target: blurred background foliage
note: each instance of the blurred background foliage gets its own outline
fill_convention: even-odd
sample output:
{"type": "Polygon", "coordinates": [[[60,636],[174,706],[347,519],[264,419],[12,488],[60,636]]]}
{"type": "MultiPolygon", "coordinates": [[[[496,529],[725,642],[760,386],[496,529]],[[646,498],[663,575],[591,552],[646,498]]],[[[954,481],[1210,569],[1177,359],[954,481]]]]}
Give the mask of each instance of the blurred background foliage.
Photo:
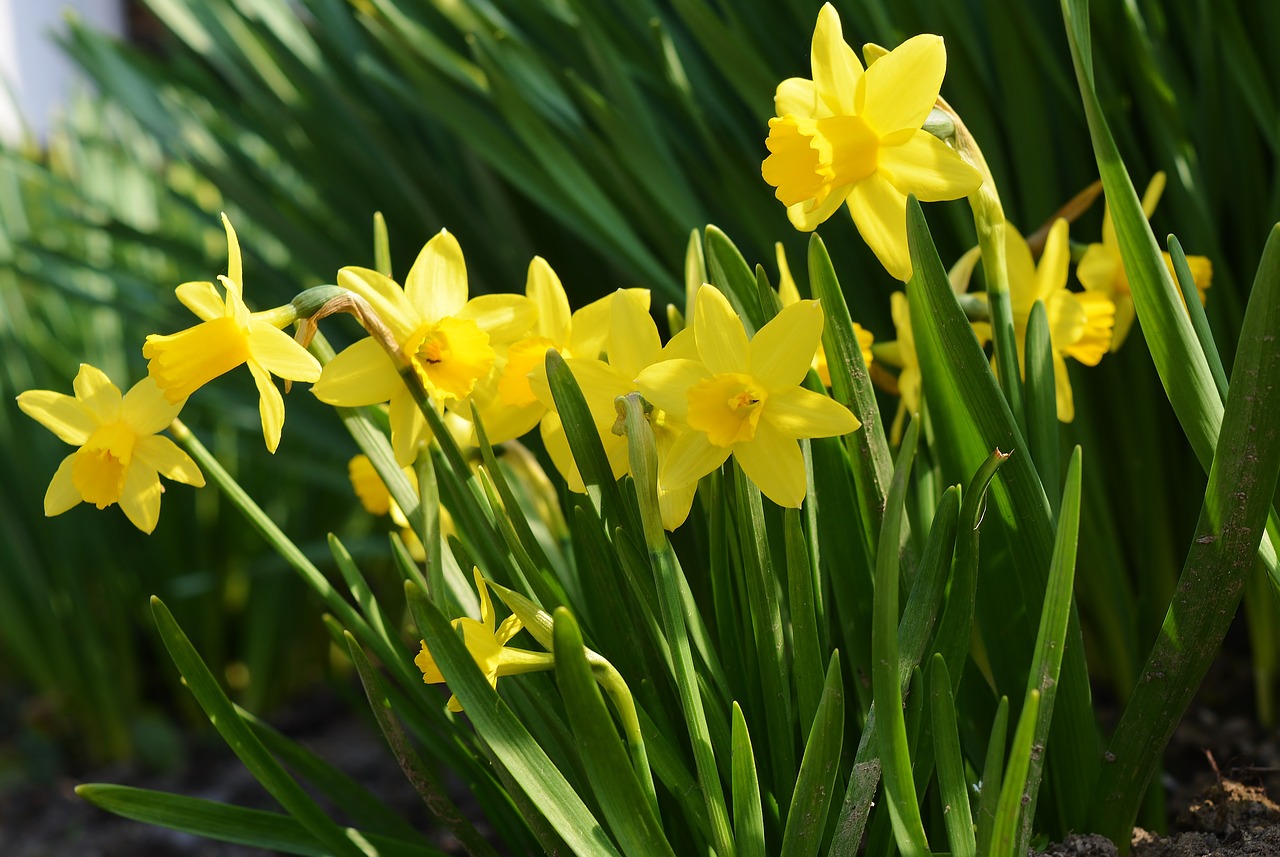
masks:
{"type": "MultiPolygon", "coordinates": [[[[443,227],[457,234],[468,259],[473,292],[521,291],[529,258],[542,254],[562,277],[575,306],[623,285],[654,288],[656,307],[683,300],[683,259],[689,231],[714,222],[773,277],[775,240],[801,260],[804,244],[759,174],[776,81],[805,74],[818,0],[745,3],[709,0],[145,0],[140,29],[124,44],[73,23],[63,46],[92,79],[97,94],[76,99],[46,146],[4,151],[0,185],[0,390],[6,402],[24,388],[68,390],[80,360],[96,363],[124,387],[146,371],[139,351],[145,333],[178,330],[190,321],[171,293],[180,281],[210,279],[226,265],[217,211],[227,210],[242,237],[249,304],[262,309],[334,277],[339,266],[372,263],[371,216],[385,213],[396,271],[403,273],[425,239],[443,227]]],[[[324,676],[328,654],[315,603],[212,491],[171,491],[157,533],[142,538],[116,513],[79,510],[45,521],[40,499],[61,453],[57,441],[11,406],[0,412],[0,680],[0,722],[7,721],[0,759],[44,770],[126,756],[163,743],[179,700],[145,614],[147,593],[163,596],[206,659],[251,710],[268,709],[324,676]]],[[[1126,162],[1140,187],[1158,169],[1171,179],[1154,225],[1215,265],[1207,312],[1228,365],[1266,225],[1280,219],[1280,173],[1277,169],[1280,5],[1239,1],[1100,0],[1092,4],[1098,82],[1126,162]]],[[[1135,330],[1122,350],[1076,378],[1077,418],[1061,439],[1088,447],[1077,594],[1103,697],[1123,697],[1156,634],[1205,485],[1135,330]]],[[[1010,219],[1029,234],[1097,176],[1057,4],[862,0],[838,4],[848,41],[894,45],[918,31],[943,34],[950,54],[943,93],[973,131],[994,171],[1010,219]]],[[[354,503],[343,475],[354,444],[305,392],[289,397],[288,455],[264,460],[250,384],[223,379],[184,418],[324,568],[323,534],[340,530],[348,547],[384,544],[354,503]]],[[[822,226],[855,317],[883,340],[892,339],[888,278],[841,213],[822,226]]],[[[1274,591],[1260,581],[1248,598],[1259,711],[1272,717],[1277,648],[1274,591]]],[[[931,208],[932,231],[946,260],[974,243],[967,207],[957,202],[931,208]]],[[[1072,227],[1075,242],[1098,241],[1101,203],[1072,227]]]]}

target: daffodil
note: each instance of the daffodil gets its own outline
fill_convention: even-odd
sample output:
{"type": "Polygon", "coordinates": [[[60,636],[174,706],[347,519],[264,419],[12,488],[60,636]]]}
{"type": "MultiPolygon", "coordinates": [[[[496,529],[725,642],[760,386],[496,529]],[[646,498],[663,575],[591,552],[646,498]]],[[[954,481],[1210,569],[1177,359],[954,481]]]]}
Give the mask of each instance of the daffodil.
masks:
{"type": "MultiPolygon", "coordinates": [[[[782,242],[776,242],[775,247],[776,259],[779,271],[779,281],[778,294],[781,305],[785,307],[799,302],[801,298],[786,257],[782,242]]],[[[854,321],[853,330],[859,344],[865,366],[870,367],[873,360],[872,346],[874,342],[873,334],[854,321]]],[[[829,366],[823,345],[820,342],[811,365],[818,375],[824,386],[828,388],[832,386],[829,366]]]]}
{"type": "Polygon", "coordinates": [[[693,483],[720,466],[732,455],[746,474],[766,496],[779,505],[798,509],[806,495],[806,473],[798,439],[844,435],[860,427],[857,418],[846,408],[827,397],[799,386],[809,369],[823,329],[823,313],[817,301],[807,300],[787,306],[749,341],[738,315],[720,291],[706,284],[697,292],[692,330],[699,359],[671,359],[646,368],[636,380],[644,398],[690,428],[676,439],[659,470],[659,486],[668,490],[693,483]]]}
{"type": "Polygon", "coordinates": [[[294,381],[315,382],[320,376],[320,364],[300,345],[279,328],[296,320],[296,313],[288,306],[260,313],[250,313],[243,299],[243,278],[241,254],[236,234],[225,214],[221,217],[228,240],[228,275],[218,277],[225,290],[225,298],[211,282],[189,282],[176,287],[177,299],[201,319],[201,323],[173,335],[148,335],[142,355],[149,360],[148,370],[171,404],[179,404],[204,384],[244,363],[248,366],[259,392],[261,420],[267,449],[273,453],[278,446],[284,421],[284,402],[270,375],[294,381]]]}
{"type": "MultiPolygon", "coordinates": [[[[1104,210],[1101,243],[1089,245],[1078,264],[1077,277],[1086,290],[1104,295],[1113,301],[1115,308],[1115,324],[1111,350],[1118,349],[1127,336],[1135,317],[1133,301],[1110,211],[1107,205],[1104,210]]],[[[1208,258],[1201,256],[1187,256],[1187,262],[1202,305],[1212,281],[1212,264],[1208,258]]],[[[1142,206],[1148,220],[1153,214],[1166,183],[1165,174],[1159,171],[1153,177],[1144,194],[1142,206]]],[[[1166,252],[1163,257],[1172,275],[1173,269],[1171,255],[1166,252]]]]}
{"type": "Polygon", "coordinates": [[[169,439],[158,434],[176,418],[184,402],[171,403],[152,378],[144,378],[124,395],[99,369],[83,363],[74,381],[74,397],[47,390],[27,391],[17,397],[19,407],[65,442],[80,448],[63,459],[49,485],[44,502],[46,516],[57,516],[84,501],[102,509],[118,502],[130,521],[145,533],[153,532],[158,519],[163,490],[159,475],[200,488],[205,480],[195,463],[169,439]]]}
{"type": "Polygon", "coordinates": [[[946,66],[946,51],[940,36],[916,35],[863,70],[857,55],[844,40],[837,11],[828,3],[820,9],[812,42],[811,59],[813,79],[791,78],[780,83],[775,94],[776,118],[770,120],[767,146],[771,154],[762,164],[763,179],[776,188],[776,197],[787,206],[787,215],[797,230],[812,231],[847,201],[853,219],[861,235],[891,275],[905,282],[911,271],[906,235],[906,196],[913,193],[922,201],[950,200],[968,196],[981,185],[981,175],[946,144],[921,129],[938,97],[946,66]]]}
{"type": "MultiPolygon", "coordinates": [[[[338,284],[365,299],[390,332],[414,382],[421,385],[437,406],[460,404],[489,373],[495,361],[494,343],[509,343],[528,331],[535,320],[535,307],[527,298],[515,295],[484,295],[469,300],[465,261],[455,237],[443,230],[426,244],[408,273],[403,289],[390,278],[368,268],[346,267],[338,273],[338,284]]],[[[320,400],[336,406],[355,407],[388,402],[392,444],[398,464],[411,465],[428,434],[428,426],[396,364],[380,342],[371,336],[348,347],[327,364],[312,391],[320,400]]]]}
{"type": "MultiPolygon", "coordinates": [[[[461,630],[466,648],[494,689],[500,676],[554,669],[554,655],[506,647],[507,642],[524,627],[516,614],[509,615],[495,630],[495,615],[486,582],[478,568],[474,568],[473,572],[479,594],[481,615],[479,620],[468,617],[455,619],[452,624],[455,629],[461,630]]],[[[438,684],[447,681],[423,641],[419,652],[415,659],[415,665],[422,671],[425,684],[438,684]]],[[[448,703],[449,710],[460,713],[463,709],[456,696],[451,696],[448,703]]]]}
{"type": "MultiPolygon", "coordinates": [[[[685,330],[663,347],[656,325],[648,311],[648,296],[633,290],[620,290],[612,296],[609,330],[610,344],[607,363],[597,358],[573,357],[566,359],[590,411],[615,480],[630,472],[628,439],[613,430],[618,416],[614,400],[637,390],[636,378],[648,367],[665,360],[695,356],[692,330],[685,330]]],[[[554,403],[543,367],[531,374],[533,389],[550,410],[541,422],[541,436],[549,455],[570,489],[578,493],[586,492],[585,484],[573,458],[560,416],[554,410],[554,403]]],[[[687,518],[696,490],[695,482],[669,488],[659,487],[659,504],[664,527],[673,531],[687,518]]],[[[659,461],[665,460],[685,426],[660,408],[647,415],[655,436],[659,461]]]]}
{"type": "Polygon", "coordinates": [[[1024,360],[1026,331],[1031,310],[1036,300],[1044,302],[1050,335],[1055,384],[1057,417],[1060,421],[1070,423],[1074,418],[1074,402],[1064,357],[1069,356],[1086,365],[1095,366],[1110,349],[1116,314],[1116,306],[1109,297],[1098,291],[1071,292],[1067,288],[1069,257],[1067,220],[1060,218],[1051,227],[1038,267],[1034,262],[1028,244],[1011,224],[1006,225],[1006,254],[1010,292],[1010,301],[1020,362],[1024,360]]]}
{"type": "MultiPolygon", "coordinates": [[[[559,278],[544,259],[536,256],[529,265],[525,294],[537,309],[536,324],[524,337],[498,350],[493,370],[485,381],[478,385],[472,396],[491,444],[495,444],[522,436],[536,426],[547,412],[547,406],[538,397],[530,385],[529,374],[544,365],[547,350],[555,350],[567,359],[576,358],[594,359],[609,350],[612,294],[591,303],[571,313],[567,296],[559,278]]],[[[626,290],[640,300],[647,314],[649,304],[648,289],[626,290]]]]}

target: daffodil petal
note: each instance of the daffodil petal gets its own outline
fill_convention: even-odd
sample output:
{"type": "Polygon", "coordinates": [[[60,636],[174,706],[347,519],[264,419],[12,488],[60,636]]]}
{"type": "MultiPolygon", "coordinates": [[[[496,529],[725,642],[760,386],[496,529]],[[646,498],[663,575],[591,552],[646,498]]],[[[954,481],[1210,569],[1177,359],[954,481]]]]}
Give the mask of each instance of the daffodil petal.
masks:
{"type": "Polygon", "coordinates": [[[786,207],[787,216],[793,227],[800,231],[811,232],[832,216],[847,199],[853,188],[853,185],[843,185],[833,189],[819,205],[813,206],[812,201],[806,201],[786,207]]]}
{"type": "Polygon", "coordinates": [[[524,296],[508,294],[480,295],[466,302],[455,314],[455,318],[472,320],[483,331],[489,335],[491,344],[511,343],[529,333],[537,321],[537,309],[535,303],[524,296]]]}
{"type": "Polygon", "coordinates": [[[205,483],[204,477],[195,462],[169,438],[154,434],[138,437],[134,449],[134,457],[167,478],[196,487],[202,487],[205,483]]]}
{"type": "Polygon", "coordinates": [[[16,401],[22,411],[55,434],[59,439],[74,446],[83,446],[97,426],[97,422],[91,412],[74,397],[52,391],[42,390],[31,390],[19,394],[16,401]]]}
{"type": "Polygon", "coordinates": [[[1034,299],[1045,300],[1050,294],[1066,288],[1070,258],[1068,243],[1068,221],[1064,218],[1058,218],[1050,228],[1039,264],[1036,270],[1034,299]]]}
{"type": "Polygon", "coordinates": [[[224,299],[212,282],[188,282],[180,285],[174,290],[179,301],[188,309],[203,321],[207,321],[223,316],[226,310],[224,299]]]}
{"type": "Polygon", "coordinates": [[[76,453],[72,453],[64,458],[57,469],[47,489],[44,499],[44,512],[47,517],[60,515],[82,502],[83,498],[74,484],[72,473],[73,461],[76,453]]]}
{"type": "Polygon", "coordinates": [[[904,282],[911,278],[911,265],[906,236],[906,196],[877,171],[856,184],[849,195],[849,209],[860,234],[881,263],[892,276],[904,282]]]}
{"type": "Polygon", "coordinates": [[[982,183],[981,175],[956,152],[934,136],[919,129],[902,145],[880,147],[878,170],[902,193],[914,193],[923,203],[962,198],[974,192],[982,183]]]}
{"type": "Polygon", "coordinates": [[[767,422],[784,435],[793,438],[810,438],[840,436],[856,430],[861,424],[848,408],[825,395],[795,385],[788,390],[772,393],[768,400],[762,422],[767,422]]]}
{"type": "Polygon", "coordinates": [[[686,520],[690,512],[692,504],[696,495],[697,482],[670,490],[659,489],[658,496],[660,514],[664,529],[668,531],[674,531],[686,520]]]}
{"type": "Polygon", "coordinates": [[[1144,193],[1142,200],[1142,208],[1145,215],[1148,219],[1152,217],[1164,190],[1166,185],[1166,174],[1162,171],[1158,171],[1152,177],[1144,193]]]}
{"type": "Polygon", "coordinates": [[[553,463],[564,479],[570,491],[580,494],[586,493],[585,483],[572,456],[567,437],[558,414],[550,411],[540,423],[540,434],[545,448],[553,463]]]}
{"type": "Polygon", "coordinates": [[[1011,305],[1015,316],[1027,317],[1036,299],[1036,273],[1035,264],[1028,245],[1018,230],[1011,223],[1005,223],[1006,266],[1009,282],[1011,305]]]}
{"type": "Polygon", "coordinates": [[[133,462],[127,470],[119,501],[121,508],[132,523],[142,532],[150,534],[157,524],[160,510],[162,489],[158,475],[154,469],[138,462],[133,462]]]}
{"type": "MultiPolygon", "coordinates": [[[[588,304],[573,313],[568,350],[573,357],[597,358],[603,353],[611,350],[610,336],[615,293],[588,304]]],[[[643,312],[647,314],[650,308],[651,298],[649,290],[641,288],[620,289],[643,307],[643,312]]]]}
{"type": "Polygon", "coordinates": [[[528,268],[525,293],[538,309],[537,333],[562,345],[570,325],[571,312],[567,296],[560,280],[546,260],[536,255],[531,261],[528,268]]]}
{"type": "MultiPolygon", "coordinates": [[[[445,683],[445,678],[423,641],[420,652],[414,657],[414,663],[423,674],[424,683],[431,684],[445,683]]],[[[461,710],[460,706],[457,710],[461,710]]]]}
{"type": "Polygon", "coordinates": [[[613,366],[597,359],[582,359],[574,358],[566,361],[598,428],[604,430],[612,426],[616,419],[616,409],[614,400],[633,391],[636,387],[631,380],[620,374],[613,366]]]}
{"type": "Polygon", "coordinates": [[[318,380],[311,389],[315,397],[328,404],[344,407],[355,407],[383,403],[405,387],[391,358],[377,341],[368,337],[353,344],[334,357],[324,368],[318,380]]]}
{"type": "Polygon", "coordinates": [[[637,296],[621,290],[613,296],[610,330],[609,362],[621,375],[632,377],[657,360],[662,350],[662,343],[656,326],[646,307],[637,296]]]}
{"type": "Polygon", "coordinates": [[[467,302],[468,287],[465,263],[461,249],[455,237],[446,230],[442,230],[431,238],[423,248],[407,275],[404,292],[408,301],[425,320],[436,321],[445,317],[457,315],[467,302]]]}
{"type": "Polygon", "coordinates": [[[255,360],[275,376],[295,381],[314,383],[321,375],[321,365],[305,348],[286,333],[266,322],[254,321],[249,325],[248,346],[255,360]]]}
{"type": "Polygon", "coordinates": [[[122,402],[122,418],[139,436],[152,435],[167,428],[179,414],[186,400],[181,400],[176,404],[169,402],[164,393],[152,377],[148,376],[143,378],[126,393],[122,402]]]}
{"type": "Polygon", "coordinates": [[[251,359],[247,363],[259,393],[259,410],[266,446],[269,452],[274,453],[279,445],[285,414],[283,399],[281,394],[267,370],[251,359]]]}
{"type": "Polygon", "coordinates": [[[858,114],[883,136],[900,130],[920,128],[936,103],[946,68],[946,50],[941,36],[922,34],[909,39],[869,66],[858,84],[856,96],[856,109],[852,111],[858,114]]]}
{"type": "Polygon", "coordinates": [[[228,243],[228,272],[227,277],[235,283],[235,288],[238,293],[243,285],[243,275],[242,256],[237,235],[226,214],[222,212],[221,217],[228,243]]]}
{"type": "Polygon", "coordinates": [[[513,637],[518,632],[523,629],[523,624],[519,617],[515,614],[511,614],[500,624],[494,636],[499,645],[503,645],[513,637]]]}
{"type": "Polygon", "coordinates": [[[402,385],[390,396],[389,409],[389,418],[393,451],[398,464],[403,467],[409,466],[416,460],[420,446],[427,439],[428,429],[425,419],[422,415],[407,388],[402,385]]]}
{"type": "Polygon", "coordinates": [[[747,371],[749,357],[749,345],[747,336],[740,319],[727,298],[715,286],[705,285],[698,291],[695,302],[694,327],[698,351],[704,363],[715,374],[747,371]]]}
{"type": "Polygon", "coordinates": [[[782,81],[777,87],[774,100],[776,115],[780,117],[790,114],[806,118],[814,118],[818,98],[816,86],[813,80],[802,78],[789,78],[782,81]]]}
{"type": "Polygon", "coordinates": [[[641,394],[651,403],[683,423],[687,418],[688,403],[687,392],[691,386],[712,377],[713,373],[701,362],[688,359],[676,359],[660,362],[648,367],[635,379],[641,394]]]}
{"type": "Polygon", "coordinates": [[[1116,351],[1123,343],[1131,329],[1136,317],[1132,297],[1121,298],[1117,297],[1115,301],[1116,309],[1111,351],[1116,351]]]}
{"type": "Polygon", "coordinates": [[[753,337],[749,344],[749,373],[767,389],[796,386],[806,376],[820,342],[824,320],[823,311],[817,301],[804,300],[785,307],[753,337]]]}
{"type": "Polygon", "coordinates": [[[847,115],[855,113],[854,97],[859,81],[864,73],[861,64],[852,48],[844,40],[840,19],[834,7],[829,3],[825,3],[819,12],[811,46],[811,64],[815,89],[818,97],[832,115],[847,115]]]}
{"type": "Polygon", "coordinates": [[[807,490],[804,460],[798,441],[787,436],[764,420],[762,420],[752,441],[736,444],[732,453],[744,472],[766,497],[778,505],[789,508],[800,508],[807,490]]]}
{"type": "Polygon", "coordinates": [[[718,468],[731,455],[731,448],[712,445],[704,432],[688,431],[676,439],[660,469],[659,484],[661,490],[672,491],[695,483],[701,478],[718,468]]]}
{"type": "Polygon", "coordinates": [[[78,373],[73,382],[76,399],[101,423],[113,422],[119,418],[123,398],[119,390],[102,371],[88,364],[81,364],[78,373]]]}
{"type": "MultiPolygon", "coordinates": [[[[490,444],[495,445],[521,437],[533,429],[547,412],[547,407],[536,401],[526,406],[513,406],[505,404],[499,399],[494,399],[488,406],[478,409],[486,436],[490,444]]],[[[472,445],[478,445],[478,436],[473,432],[472,445]]]]}
{"type": "Polygon", "coordinates": [[[1074,418],[1074,408],[1073,395],[1067,367],[1063,356],[1055,350],[1052,355],[1055,384],[1055,391],[1057,418],[1060,422],[1071,423],[1074,418]]]}
{"type": "Polygon", "coordinates": [[[689,359],[695,361],[699,359],[696,344],[696,338],[692,328],[686,327],[672,337],[662,349],[657,360],[689,359]]]}
{"type": "Polygon", "coordinates": [[[344,267],[338,272],[337,279],[338,285],[358,295],[365,300],[383,323],[387,325],[398,342],[404,344],[424,319],[418,309],[410,304],[400,286],[393,280],[373,270],[360,267],[344,267]]]}

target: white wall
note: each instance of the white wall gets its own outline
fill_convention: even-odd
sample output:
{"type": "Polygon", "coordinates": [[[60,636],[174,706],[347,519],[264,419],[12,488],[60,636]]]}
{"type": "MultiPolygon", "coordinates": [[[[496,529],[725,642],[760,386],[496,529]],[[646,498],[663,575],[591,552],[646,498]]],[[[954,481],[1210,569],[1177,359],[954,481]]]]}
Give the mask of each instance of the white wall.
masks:
{"type": "Polygon", "coordinates": [[[10,143],[20,140],[24,119],[27,127],[41,139],[45,137],[51,118],[59,106],[78,85],[83,86],[78,69],[62,53],[50,35],[65,28],[64,15],[74,14],[87,25],[122,36],[124,28],[123,0],[0,0],[0,139],[10,143]]]}

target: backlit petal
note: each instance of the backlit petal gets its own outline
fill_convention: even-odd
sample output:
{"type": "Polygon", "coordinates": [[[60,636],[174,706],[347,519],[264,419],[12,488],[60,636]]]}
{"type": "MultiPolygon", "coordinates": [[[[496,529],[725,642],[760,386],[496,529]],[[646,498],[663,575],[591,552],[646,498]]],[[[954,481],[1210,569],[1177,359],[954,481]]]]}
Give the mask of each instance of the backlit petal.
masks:
{"type": "Polygon", "coordinates": [[[1146,217],[1150,219],[1153,215],[1166,185],[1166,174],[1162,171],[1158,171],[1152,177],[1144,193],[1142,200],[1142,208],[1146,217]]]}
{"type": "Polygon", "coordinates": [[[672,491],[696,483],[699,479],[715,470],[727,459],[731,452],[731,448],[712,445],[703,432],[688,431],[677,438],[660,469],[659,482],[661,490],[672,491]]]}
{"type": "MultiPolygon", "coordinates": [[[[610,332],[612,324],[613,302],[614,295],[609,295],[585,306],[574,312],[571,321],[571,331],[568,349],[571,355],[575,357],[596,358],[610,350],[610,332]]],[[[646,314],[650,308],[650,291],[639,287],[619,290],[629,295],[642,306],[646,314]]]]}
{"type": "Polygon", "coordinates": [[[514,342],[531,332],[537,321],[537,308],[533,301],[523,296],[508,294],[480,295],[468,301],[454,314],[455,318],[472,320],[483,331],[489,334],[491,344],[495,345],[514,342]]]}
{"type": "Polygon", "coordinates": [[[456,238],[446,230],[442,230],[425,245],[408,273],[405,284],[405,295],[409,302],[425,320],[436,321],[447,316],[456,316],[467,302],[468,290],[467,275],[463,255],[456,238]]]}
{"type": "Polygon", "coordinates": [[[768,422],[781,433],[793,438],[807,438],[840,436],[856,430],[861,424],[847,407],[822,394],[797,386],[788,390],[771,394],[762,421],[768,422]]]}
{"type": "Polygon", "coordinates": [[[312,393],[324,403],[345,407],[355,407],[386,402],[404,385],[391,358],[377,341],[367,338],[353,344],[334,357],[323,369],[319,379],[312,388],[312,393]]]}
{"type": "Polygon", "coordinates": [[[248,346],[255,360],[273,374],[289,380],[313,383],[321,376],[321,365],[305,348],[286,333],[266,322],[255,321],[250,323],[248,338],[248,346]]]}
{"type": "Polygon", "coordinates": [[[243,286],[243,275],[242,256],[236,233],[226,214],[222,213],[221,218],[226,234],[228,245],[228,270],[227,277],[235,283],[235,290],[239,293],[243,286]]]}
{"type": "Polygon", "coordinates": [[[697,483],[693,482],[688,485],[669,490],[659,489],[658,496],[660,514],[664,529],[674,532],[687,518],[696,495],[697,483]]]}
{"type": "Polygon", "coordinates": [[[188,282],[180,285],[175,289],[175,294],[181,303],[203,321],[207,321],[224,315],[226,308],[224,299],[212,282],[188,282]]]}
{"type": "Polygon", "coordinates": [[[1068,244],[1068,221],[1064,218],[1058,218],[1050,229],[1036,273],[1035,299],[1044,300],[1052,293],[1066,288],[1070,256],[1068,244]]]}
{"type": "Polygon", "coordinates": [[[148,534],[153,531],[157,523],[160,510],[162,489],[157,472],[147,465],[135,461],[128,467],[122,489],[119,504],[130,521],[141,531],[148,534]]]}
{"type": "Polygon", "coordinates": [[[751,339],[749,346],[749,373],[769,390],[797,385],[804,379],[812,362],[821,338],[824,320],[823,311],[817,301],[805,300],[785,307],[751,339]]]}
{"type": "Polygon", "coordinates": [[[560,280],[546,260],[536,255],[529,264],[526,283],[526,295],[535,305],[538,313],[537,334],[551,339],[558,345],[563,346],[569,326],[571,314],[568,299],[560,280]]]}
{"type": "Polygon", "coordinates": [[[910,279],[911,267],[906,231],[906,196],[877,171],[852,187],[848,202],[851,215],[860,234],[881,263],[892,276],[904,282],[910,279]]]}
{"type": "Polygon", "coordinates": [[[259,392],[259,408],[265,443],[269,452],[274,453],[279,443],[285,416],[283,400],[269,373],[255,361],[251,360],[247,363],[259,392]]]}
{"type": "Polygon", "coordinates": [[[196,487],[202,487],[205,483],[204,477],[195,462],[171,440],[166,437],[152,434],[137,439],[134,449],[134,457],[141,461],[167,478],[196,487]]]}
{"type": "Polygon", "coordinates": [[[762,420],[752,441],[734,445],[733,454],[744,472],[765,496],[780,506],[799,509],[804,499],[807,488],[804,460],[798,442],[762,420]]]}
{"type": "Polygon", "coordinates": [[[747,371],[749,356],[749,345],[747,336],[740,319],[727,298],[716,287],[704,284],[697,294],[695,302],[694,327],[697,347],[702,360],[714,374],[747,371]]]}
{"type": "Polygon", "coordinates": [[[956,199],[968,196],[982,184],[981,175],[956,152],[940,140],[921,129],[902,145],[881,147],[879,158],[879,171],[902,193],[913,193],[923,202],[929,202],[956,199]]]}
{"type": "Polygon", "coordinates": [[[101,370],[88,364],[82,363],[73,384],[76,397],[95,418],[101,423],[113,422],[119,418],[122,399],[120,391],[101,370]]]}
{"type": "Polygon", "coordinates": [[[597,426],[602,432],[607,430],[616,422],[617,414],[614,400],[633,391],[636,387],[633,381],[620,373],[613,366],[597,359],[584,359],[574,358],[566,361],[597,426]]]}
{"type": "Polygon", "coordinates": [[[1086,290],[1095,291],[1114,297],[1116,290],[1117,275],[1120,271],[1121,261],[1114,249],[1103,244],[1089,244],[1077,266],[1077,278],[1086,290]]]}
{"type": "Polygon", "coordinates": [[[1065,360],[1059,352],[1054,351],[1052,356],[1055,381],[1055,391],[1057,418],[1060,422],[1071,423],[1074,418],[1074,407],[1072,389],[1065,360]]]}
{"type": "Polygon", "coordinates": [[[683,422],[687,419],[688,401],[687,394],[690,387],[711,378],[713,374],[702,362],[688,359],[674,359],[657,363],[645,369],[635,380],[642,394],[650,403],[683,422]]]}
{"type": "Polygon", "coordinates": [[[179,414],[186,400],[181,400],[176,404],[170,403],[154,379],[149,376],[142,379],[125,394],[122,405],[122,415],[125,422],[139,435],[152,435],[165,429],[179,414]]]}
{"type": "Polygon", "coordinates": [[[936,103],[946,68],[946,50],[941,36],[922,34],[909,39],[869,66],[859,83],[855,111],[883,136],[900,130],[920,128],[936,103]]]}
{"type": "Polygon", "coordinates": [[[74,484],[72,474],[73,463],[76,453],[64,457],[55,473],[47,489],[44,500],[44,512],[47,517],[51,517],[62,514],[82,502],[82,496],[74,484]]]}
{"type": "Polygon", "coordinates": [[[397,341],[402,344],[410,336],[423,320],[420,311],[410,304],[400,286],[393,280],[373,270],[359,267],[344,267],[338,273],[337,279],[338,285],[358,295],[368,302],[375,313],[392,332],[397,341]]]}
{"type": "Polygon", "coordinates": [[[573,458],[563,426],[558,414],[551,412],[546,415],[540,424],[540,434],[545,448],[554,465],[564,479],[569,490],[580,494],[586,492],[585,484],[573,458]]]}
{"type": "Polygon", "coordinates": [[[819,12],[811,47],[811,62],[815,89],[819,98],[832,115],[850,115],[856,112],[854,108],[855,93],[863,73],[861,64],[852,48],[845,42],[838,13],[830,3],[825,3],[819,12]]]}
{"type": "Polygon", "coordinates": [[[817,90],[813,80],[802,78],[787,78],[778,85],[775,95],[775,114],[780,117],[789,114],[807,118],[815,118],[817,102],[817,90]]]}
{"type": "Polygon", "coordinates": [[[787,207],[787,215],[790,222],[797,230],[809,232],[814,230],[836,212],[847,199],[853,187],[852,185],[844,185],[832,189],[823,202],[815,207],[810,200],[793,205],[787,207]]]}
{"type": "Polygon", "coordinates": [[[638,296],[620,289],[613,297],[610,329],[609,362],[621,375],[633,378],[646,367],[657,360],[663,347],[657,328],[645,304],[638,296]]]}
{"type": "Polygon", "coordinates": [[[98,425],[91,412],[74,397],[52,391],[42,390],[32,390],[21,393],[17,398],[17,403],[22,411],[48,429],[64,442],[76,446],[82,446],[98,425]]]}
{"type": "Polygon", "coordinates": [[[429,437],[430,432],[425,419],[422,415],[407,388],[402,385],[390,397],[389,418],[393,451],[398,464],[403,467],[409,466],[416,460],[420,447],[429,437]]]}

